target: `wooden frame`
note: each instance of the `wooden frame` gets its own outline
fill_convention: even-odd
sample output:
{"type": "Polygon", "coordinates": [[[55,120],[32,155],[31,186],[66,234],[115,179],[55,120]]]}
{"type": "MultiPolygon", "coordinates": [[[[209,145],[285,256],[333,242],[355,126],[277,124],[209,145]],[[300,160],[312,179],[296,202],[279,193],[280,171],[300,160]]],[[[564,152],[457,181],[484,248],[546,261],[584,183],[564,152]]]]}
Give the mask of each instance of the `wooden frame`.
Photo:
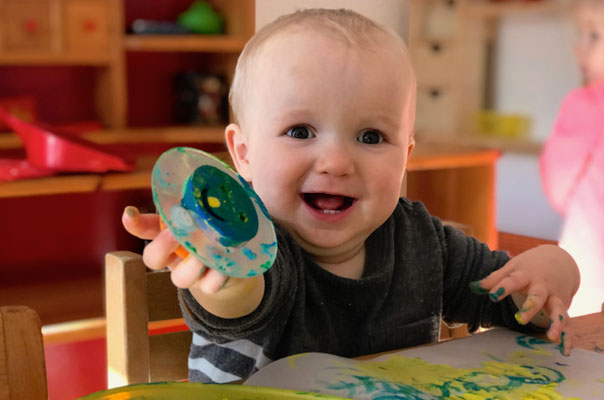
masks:
{"type": "Polygon", "coordinates": [[[143,263],[141,256],[131,252],[124,251],[107,253],[106,258],[105,275],[106,289],[107,350],[108,370],[108,388],[130,384],[171,380],[182,380],[188,378],[188,353],[192,338],[191,331],[171,332],[149,336],[149,322],[158,321],[170,321],[181,316],[176,287],[170,282],[169,270],[149,272],[143,263]]]}
{"type": "Polygon", "coordinates": [[[0,308],[0,399],[13,400],[37,400],[48,399],[45,360],[40,320],[38,314],[31,308],[24,306],[6,306],[0,308]]]}

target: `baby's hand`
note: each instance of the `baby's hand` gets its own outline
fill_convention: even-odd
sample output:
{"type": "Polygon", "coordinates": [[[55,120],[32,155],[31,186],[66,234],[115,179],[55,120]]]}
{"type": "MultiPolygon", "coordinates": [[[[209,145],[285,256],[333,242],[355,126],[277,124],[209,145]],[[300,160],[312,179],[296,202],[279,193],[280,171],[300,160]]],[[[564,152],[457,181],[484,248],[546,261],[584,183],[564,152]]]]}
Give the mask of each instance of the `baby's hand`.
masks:
{"type": "Polygon", "coordinates": [[[527,251],[513,258],[501,268],[482,280],[471,284],[474,290],[488,293],[492,301],[499,301],[511,293],[520,309],[515,316],[519,323],[525,324],[530,321],[539,326],[546,327],[549,322],[547,335],[550,340],[560,343],[560,352],[568,356],[572,347],[572,335],[568,333],[569,319],[567,311],[573,296],[579,287],[579,272],[576,264],[569,254],[557,246],[551,245],[542,245],[527,251]],[[543,310],[549,318],[538,320],[543,310]]]}
{"type": "Polygon", "coordinates": [[[182,288],[198,288],[202,293],[210,294],[218,292],[228,282],[228,277],[215,270],[205,267],[199,260],[192,256],[182,259],[173,253],[180,245],[168,229],[160,230],[159,215],[155,214],[141,214],[136,207],[127,206],[122,216],[122,223],[129,233],[142,239],[153,240],[145,248],[143,252],[143,260],[146,266],[155,271],[167,267],[171,270],[171,279],[175,286],[182,288]]]}

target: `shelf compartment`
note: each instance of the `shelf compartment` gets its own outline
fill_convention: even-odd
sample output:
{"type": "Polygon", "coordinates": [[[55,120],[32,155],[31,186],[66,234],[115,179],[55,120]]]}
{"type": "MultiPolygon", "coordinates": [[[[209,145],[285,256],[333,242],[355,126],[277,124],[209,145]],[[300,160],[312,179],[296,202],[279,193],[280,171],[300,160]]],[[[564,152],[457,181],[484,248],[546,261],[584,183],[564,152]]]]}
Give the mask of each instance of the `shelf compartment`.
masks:
{"type": "MultiPolygon", "coordinates": [[[[104,130],[84,133],[81,137],[100,145],[128,143],[210,143],[221,144],[225,142],[224,136],[225,126],[172,126],[161,128],[132,128],[126,129],[104,130]]],[[[22,147],[22,142],[16,134],[12,133],[0,133],[0,150],[18,149],[22,147]]]]}
{"type": "Polygon", "coordinates": [[[125,48],[130,51],[172,52],[203,52],[226,53],[236,53],[241,51],[247,42],[247,38],[226,35],[220,36],[184,35],[134,35],[130,34],[125,37],[124,44],[125,48]]]}

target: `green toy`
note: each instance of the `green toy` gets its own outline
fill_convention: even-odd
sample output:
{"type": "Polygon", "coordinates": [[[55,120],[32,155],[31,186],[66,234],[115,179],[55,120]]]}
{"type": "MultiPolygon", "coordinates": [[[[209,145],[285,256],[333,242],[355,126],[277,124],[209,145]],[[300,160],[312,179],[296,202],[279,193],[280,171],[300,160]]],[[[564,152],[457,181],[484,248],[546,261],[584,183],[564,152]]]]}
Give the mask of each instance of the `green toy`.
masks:
{"type": "Polygon", "coordinates": [[[224,19],[219,13],[213,10],[211,5],[206,1],[198,0],[192,4],[188,10],[180,14],[177,21],[183,27],[197,34],[220,34],[224,32],[224,19]]]}

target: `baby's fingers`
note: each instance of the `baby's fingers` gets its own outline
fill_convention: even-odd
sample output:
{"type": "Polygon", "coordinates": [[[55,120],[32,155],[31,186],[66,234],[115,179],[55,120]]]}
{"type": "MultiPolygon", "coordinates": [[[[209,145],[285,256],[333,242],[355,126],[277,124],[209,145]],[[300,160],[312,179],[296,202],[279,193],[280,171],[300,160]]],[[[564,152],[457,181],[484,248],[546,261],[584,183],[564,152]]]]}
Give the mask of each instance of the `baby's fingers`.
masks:
{"type": "Polygon", "coordinates": [[[124,210],[122,217],[122,222],[125,228],[129,233],[142,239],[152,239],[156,237],[160,231],[159,224],[159,216],[156,214],[141,214],[137,208],[132,206],[128,206],[124,210]]]}
{"type": "MultiPolygon", "coordinates": [[[[549,318],[545,316],[542,310],[546,302],[547,296],[544,289],[540,287],[530,289],[523,304],[515,315],[516,320],[522,325],[524,325],[531,321],[539,326],[546,326],[549,318]]],[[[523,300],[517,300],[517,297],[513,297],[517,305],[523,300]]],[[[516,294],[512,295],[522,298],[520,294],[516,294]]]]}
{"type": "Polygon", "coordinates": [[[178,258],[173,252],[178,248],[179,244],[177,240],[173,236],[168,229],[159,232],[154,240],[145,247],[143,253],[143,260],[146,266],[151,269],[158,270],[170,265],[173,265],[178,258]]]}
{"type": "Polygon", "coordinates": [[[527,274],[519,271],[514,271],[507,269],[503,273],[499,273],[501,270],[496,271],[481,281],[471,282],[470,287],[475,293],[482,294],[488,294],[492,301],[497,302],[508,296],[510,293],[517,292],[526,292],[526,288],[529,282],[527,274]]]}
{"type": "Polygon", "coordinates": [[[561,300],[556,297],[550,297],[545,306],[546,310],[551,317],[552,321],[547,333],[548,339],[555,342],[560,342],[560,352],[565,355],[569,355],[572,347],[572,335],[568,334],[568,330],[570,319],[567,312],[567,308],[561,300]]]}
{"type": "Polygon", "coordinates": [[[202,276],[206,268],[199,260],[192,256],[189,256],[172,268],[171,279],[175,286],[181,288],[189,288],[195,284],[202,276]]]}
{"type": "Polygon", "coordinates": [[[202,292],[209,294],[215,293],[219,291],[226,285],[230,278],[224,275],[218,271],[208,268],[207,271],[200,280],[200,288],[202,292]]]}

